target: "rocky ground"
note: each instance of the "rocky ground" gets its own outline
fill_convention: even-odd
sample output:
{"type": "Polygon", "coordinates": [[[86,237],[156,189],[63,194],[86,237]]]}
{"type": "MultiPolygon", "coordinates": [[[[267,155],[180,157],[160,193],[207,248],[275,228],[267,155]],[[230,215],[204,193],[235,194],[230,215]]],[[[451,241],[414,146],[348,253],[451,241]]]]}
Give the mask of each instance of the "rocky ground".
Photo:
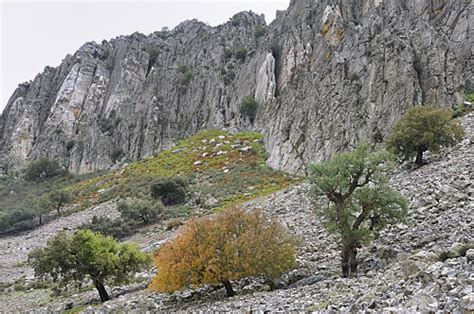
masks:
{"type": "MultiPolygon", "coordinates": [[[[160,294],[144,290],[147,280],[152,274],[141,274],[145,279],[130,286],[111,289],[113,300],[98,305],[96,292],[92,290],[52,299],[45,290],[30,290],[19,293],[8,287],[0,297],[0,308],[9,312],[31,309],[40,312],[60,311],[72,306],[87,312],[120,310],[125,311],[285,311],[370,311],[381,312],[422,311],[465,312],[474,311],[474,295],[472,289],[474,278],[473,220],[474,204],[474,112],[463,117],[463,124],[466,129],[466,139],[454,147],[446,150],[439,157],[429,156],[429,163],[418,169],[403,168],[391,179],[391,184],[410,200],[409,214],[405,222],[386,229],[380,238],[360,251],[361,271],[357,278],[345,279],[339,277],[339,254],[335,240],[326,233],[314,211],[314,206],[307,196],[308,184],[302,184],[251,202],[246,205],[251,208],[262,208],[278,216],[287,227],[301,238],[301,245],[298,256],[299,268],[273,282],[279,289],[271,291],[267,281],[255,279],[234,283],[239,292],[235,297],[226,298],[223,289],[208,287],[171,294],[160,294]]],[[[78,213],[53,222],[28,234],[0,239],[1,282],[10,282],[24,275],[31,277],[31,270],[21,263],[26,257],[28,250],[43,245],[48,237],[65,228],[72,229],[99,212],[109,214],[110,203],[97,208],[78,213]]],[[[139,243],[148,250],[152,250],[174,233],[165,230],[164,225],[156,225],[132,237],[132,241],[139,243]]]]}
{"type": "Polygon", "coordinates": [[[13,282],[20,278],[32,279],[34,275],[32,269],[24,265],[27,259],[29,252],[35,248],[45,246],[48,239],[63,230],[74,230],[79,226],[90,221],[93,216],[106,216],[112,219],[119,217],[119,212],[115,209],[115,205],[108,203],[103,203],[96,207],[64,216],[29,232],[26,232],[20,235],[0,238],[0,283],[8,283],[13,282]]]}

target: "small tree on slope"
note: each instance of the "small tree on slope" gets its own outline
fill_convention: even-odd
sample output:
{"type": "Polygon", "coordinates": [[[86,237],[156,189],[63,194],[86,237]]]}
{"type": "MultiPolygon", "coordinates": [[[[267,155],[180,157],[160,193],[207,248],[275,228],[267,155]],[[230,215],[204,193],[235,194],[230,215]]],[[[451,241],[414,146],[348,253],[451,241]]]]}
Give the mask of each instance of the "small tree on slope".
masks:
{"type": "Polygon", "coordinates": [[[452,110],[447,108],[434,107],[430,106],[416,106],[408,109],[407,111],[396,125],[387,142],[387,148],[403,160],[407,160],[416,156],[415,163],[420,166],[422,165],[423,153],[428,150],[435,153],[439,151],[441,147],[454,145],[462,139],[464,135],[464,130],[458,121],[453,119],[452,110]]]}
{"type": "Polygon", "coordinates": [[[59,282],[62,286],[72,282],[81,283],[87,278],[92,281],[100,296],[102,302],[109,300],[109,296],[104,286],[106,282],[117,285],[127,283],[135,272],[139,271],[148,265],[150,261],[149,256],[141,252],[137,245],[129,243],[118,244],[113,238],[101,235],[88,230],[78,230],[72,237],[63,232],[48,241],[47,247],[33,250],[29,255],[29,259],[35,271],[36,277],[44,277],[51,276],[54,282],[59,282]]]}
{"type": "Polygon", "coordinates": [[[323,196],[330,202],[321,208],[321,213],[325,220],[327,230],[338,235],[341,247],[341,264],[343,277],[349,277],[357,272],[357,249],[376,235],[385,225],[396,222],[404,217],[407,206],[407,202],[403,196],[388,186],[386,174],[390,167],[390,154],[384,151],[372,152],[367,144],[357,146],[353,151],[339,154],[332,159],[310,167],[312,188],[310,194],[317,201],[323,196]]]}
{"type": "Polygon", "coordinates": [[[245,211],[240,209],[232,208],[219,213],[213,216],[194,220],[185,225],[174,240],[163,245],[154,257],[154,262],[157,268],[157,274],[150,284],[150,288],[163,292],[171,292],[189,286],[197,286],[205,284],[223,284],[229,297],[235,294],[230,281],[250,276],[265,275],[271,277],[275,277],[295,266],[295,238],[287,233],[283,227],[274,219],[270,218],[261,211],[245,211]]]}

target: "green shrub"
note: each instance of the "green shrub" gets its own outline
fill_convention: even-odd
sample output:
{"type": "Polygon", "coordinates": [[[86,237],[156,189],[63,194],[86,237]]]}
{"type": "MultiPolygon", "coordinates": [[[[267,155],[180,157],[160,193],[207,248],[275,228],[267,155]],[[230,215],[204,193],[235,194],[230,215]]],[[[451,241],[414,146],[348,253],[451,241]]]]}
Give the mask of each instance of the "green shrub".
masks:
{"type": "Polygon", "coordinates": [[[408,109],[407,111],[396,125],[387,142],[387,147],[403,161],[416,157],[415,162],[418,165],[422,165],[423,153],[428,150],[436,154],[442,147],[452,146],[461,140],[464,135],[464,131],[460,123],[456,120],[452,120],[452,109],[429,106],[415,106],[408,109]]]}
{"type": "Polygon", "coordinates": [[[179,82],[181,86],[188,86],[190,82],[193,77],[193,75],[192,71],[188,70],[190,71],[185,72],[179,82]]]}
{"type": "Polygon", "coordinates": [[[68,151],[72,150],[73,146],[74,148],[75,142],[74,140],[70,140],[66,143],[66,147],[67,151],[68,151]]]}
{"type": "Polygon", "coordinates": [[[187,184],[186,180],[180,177],[172,177],[156,183],[151,186],[151,196],[156,199],[160,199],[165,206],[169,206],[184,203],[186,199],[187,184]]]}
{"type": "Polygon", "coordinates": [[[125,201],[121,201],[118,205],[118,209],[124,219],[136,220],[143,221],[144,225],[150,223],[154,221],[163,214],[163,209],[160,203],[155,203],[148,200],[134,199],[125,201]]]}
{"type": "Polygon", "coordinates": [[[57,189],[48,194],[49,201],[52,207],[53,207],[57,210],[58,214],[60,214],[60,210],[62,206],[68,203],[72,200],[72,197],[71,193],[65,190],[57,190],[57,189]]]}
{"type": "Polygon", "coordinates": [[[183,74],[185,74],[185,73],[190,71],[189,67],[185,65],[179,65],[178,67],[178,71],[183,74]]]}
{"type": "Polygon", "coordinates": [[[13,233],[24,231],[31,229],[35,226],[35,222],[36,214],[31,208],[21,205],[16,208],[12,210],[5,213],[0,213],[0,234],[4,234],[13,233]]]}
{"type": "Polygon", "coordinates": [[[111,158],[112,162],[114,162],[114,163],[124,156],[124,152],[121,148],[117,148],[112,151],[111,158]]]}
{"type": "Polygon", "coordinates": [[[234,15],[231,19],[231,24],[234,26],[238,26],[240,24],[241,18],[239,15],[234,15]]]}
{"type": "Polygon", "coordinates": [[[235,54],[236,58],[242,62],[244,62],[247,56],[248,50],[244,47],[239,47],[235,49],[235,54]]]}
{"type": "Polygon", "coordinates": [[[179,78],[178,83],[178,90],[181,94],[182,93],[186,92],[187,88],[191,81],[193,77],[193,73],[191,69],[184,65],[180,65],[177,70],[183,75],[179,78]]]}
{"type": "Polygon", "coordinates": [[[159,54],[159,51],[157,47],[148,47],[147,50],[148,55],[149,53],[149,58],[146,75],[148,75],[151,70],[151,69],[155,63],[157,58],[159,54]]]}
{"type": "Polygon", "coordinates": [[[224,56],[225,60],[227,60],[231,58],[232,58],[233,52],[231,48],[227,47],[225,47],[224,50],[224,56]]]}
{"type": "Polygon", "coordinates": [[[28,288],[26,284],[26,282],[24,278],[20,278],[14,282],[13,287],[15,291],[26,291],[28,288]]]}
{"type": "Polygon", "coordinates": [[[147,52],[149,55],[150,60],[153,60],[153,64],[159,54],[159,49],[156,47],[148,47],[147,50],[147,52]]]}
{"type": "Polygon", "coordinates": [[[136,221],[129,221],[119,218],[113,220],[109,218],[101,216],[100,217],[94,216],[93,217],[90,223],[83,224],[79,229],[88,229],[101,234],[119,239],[129,236],[133,234],[136,228],[136,221]]]}
{"type": "Polygon", "coordinates": [[[256,38],[259,39],[257,38],[264,36],[266,32],[265,27],[261,25],[257,25],[255,29],[255,38],[256,38]]]}
{"type": "Polygon", "coordinates": [[[57,160],[50,159],[46,157],[42,157],[35,161],[29,163],[25,170],[25,179],[28,181],[38,181],[45,180],[62,175],[66,173],[59,164],[57,160]]]}
{"type": "Polygon", "coordinates": [[[99,129],[104,133],[109,133],[113,131],[119,124],[121,122],[121,118],[119,117],[99,117],[98,122],[99,129]]]}
{"type": "Polygon", "coordinates": [[[253,123],[255,119],[258,107],[258,105],[255,99],[251,96],[246,96],[248,97],[244,98],[241,104],[240,109],[240,113],[244,116],[248,118],[252,124],[254,124],[253,123]]]}
{"type": "Polygon", "coordinates": [[[453,118],[458,118],[466,114],[467,110],[467,109],[463,102],[462,104],[458,105],[454,107],[452,107],[453,113],[453,118]]]}
{"type": "Polygon", "coordinates": [[[135,273],[147,267],[150,262],[149,256],[142,252],[137,245],[130,243],[118,243],[112,238],[101,235],[88,230],[78,230],[72,236],[63,231],[48,241],[47,247],[34,249],[29,255],[29,260],[35,272],[35,276],[42,278],[52,278],[53,281],[65,286],[71,283],[82,284],[86,279],[92,281],[100,296],[102,302],[109,300],[109,296],[105,288],[105,284],[112,285],[119,285],[129,283],[135,273]]]}
{"type": "Polygon", "coordinates": [[[469,92],[465,94],[465,100],[467,100],[469,102],[474,103],[474,92],[469,92]]]}
{"type": "Polygon", "coordinates": [[[231,70],[227,72],[224,77],[224,83],[226,86],[230,85],[235,78],[236,74],[233,70],[231,70]]]}

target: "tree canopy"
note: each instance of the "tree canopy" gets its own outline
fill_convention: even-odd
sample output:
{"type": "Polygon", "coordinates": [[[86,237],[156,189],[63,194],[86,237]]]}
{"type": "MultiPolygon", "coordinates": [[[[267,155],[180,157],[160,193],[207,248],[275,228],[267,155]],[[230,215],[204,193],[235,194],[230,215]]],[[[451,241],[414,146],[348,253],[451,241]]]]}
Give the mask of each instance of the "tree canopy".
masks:
{"type": "Polygon", "coordinates": [[[46,157],[42,157],[37,160],[30,162],[27,166],[25,170],[25,179],[28,181],[39,181],[52,178],[61,175],[65,174],[66,172],[59,164],[57,160],[50,159],[46,157]]]}
{"type": "Polygon", "coordinates": [[[295,238],[288,233],[276,219],[268,217],[263,211],[247,211],[240,209],[232,208],[211,216],[190,221],[181,228],[176,238],[162,246],[154,257],[154,262],[157,268],[157,274],[150,284],[150,288],[163,292],[171,292],[186,287],[207,284],[223,284],[229,297],[234,294],[230,281],[250,276],[265,275],[271,277],[275,277],[295,266],[295,238]]]}
{"type": "Polygon", "coordinates": [[[396,125],[391,134],[387,142],[388,149],[398,156],[403,161],[416,157],[415,163],[421,166],[424,151],[429,151],[435,153],[439,151],[442,147],[453,145],[461,140],[465,134],[459,121],[453,119],[453,114],[451,109],[431,106],[415,106],[408,109],[407,111],[396,125]]]}
{"type": "Polygon", "coordinates": [[[56,188],[56,189],[49,193],[48,196],[50,205],[56,209],[59,215],[62,206],[68,203],[72,200],[72,196],[71,193],[65,190],[60,190],[56,188]]]}
{"type": "Polygon", "coordinates": [[[118,209],[124,219],[137,220],[147,224],[153,221],[163,214],[163,208],[160,202],[153,202],[149,200],[139,199],[129,199],[118,204],[118,209]]]}
{"type": "Polygon", "coordinates": [[[385,151],[373,152],[367,144],[361,144],[352,151],[338,154],[333,158],[310,167],[310,179],[312,184],[311,195],[319,204],[324,203],[319,200],[324,199],[330,202],[321,206],[320,214],[324,217],[327,230],[331,233],[338,234],[341,246],[342,270],[344,277],[350,277],[352,273],[357,272],[357,248],[378,234],[378,231],[388,224],[397,222],[404,217],[407,203],[403,196],[388,186],[387,172],[391,169],[392,161],[391,154],[385,151]]]}
{"type": "Polygon", "coordinates": [[[172,177],[160,181],[151,185],[151,196],[156,199],[160,199],[165,206],[170,206],[182,203],[184,203],[186,199],[186,195],[187,183],[185,179],[180,177],[172,177]]]}
{"type": "Polygon", "coordinates": [[[135,272],[140,271],[150,263],[149,256],[141,252],[138,246],[130,243],[118,243],[112,238],[87,230],[78,230],[71,236],[63,231],[48,241],[47,247],[33,250],[29,255],[29,259],[35,271],[35,276],[43,278],[49,276],[56,282],[64,286],[70,283],[81,283],[86,279],[90,279],[99,293],[102,302],[109,300],[108,294],[105,288],[104,284],[117,285],[127,283],[135,272]]]}

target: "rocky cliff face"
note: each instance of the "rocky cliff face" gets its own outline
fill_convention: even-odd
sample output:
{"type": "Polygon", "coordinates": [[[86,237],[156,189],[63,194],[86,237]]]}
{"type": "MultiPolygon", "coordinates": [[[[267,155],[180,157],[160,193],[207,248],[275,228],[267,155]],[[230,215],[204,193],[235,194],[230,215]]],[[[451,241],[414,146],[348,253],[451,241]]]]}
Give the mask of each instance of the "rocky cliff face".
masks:
{"type": "Polygon", "coordinates": [[[195,20],[182,23],[172,31],[156,32],[147,36],[137,33],[97,44],[88,42],[72,56],[68,55],[58,68],[48,67],[31,82],[21,84],[11,97],[0,119],[0,167],[2,172],[13,172],[23,167],[26,161],[42,156],[58,157],[71,172],[80,173],[108,168],[120,160],[133,160],[150,155],[172,145],[175,140],[202,129],[221,128],[232,130],[253,129],[267,134],[266,145],[270,154],[269,163],[278,168],[303,172],[307,163],[323,159],[360,141],[381,142],[408,106],[421,103],[454,106],[463,101],[463,91],[474,89],[472,30],[473,1],[353,0],[292,0],[287,11],[279,12],[274,22],[266,27],[263,17],[247,12],[238,13],[227,23],[214,28],[195,20]],[[240,102],[250,94],[259,103],[256,119],[252,122],[240,112],[240,102]],[[259,36],[265,26],[265,35],[259,36]]]}

